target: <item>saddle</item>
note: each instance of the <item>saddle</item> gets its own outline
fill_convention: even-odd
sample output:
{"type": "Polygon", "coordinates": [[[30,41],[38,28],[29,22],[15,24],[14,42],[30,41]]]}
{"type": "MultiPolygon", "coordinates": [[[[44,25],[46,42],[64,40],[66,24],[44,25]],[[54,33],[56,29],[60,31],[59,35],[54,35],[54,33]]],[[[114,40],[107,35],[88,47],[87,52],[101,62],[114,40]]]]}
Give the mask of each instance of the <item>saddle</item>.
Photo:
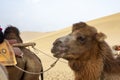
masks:
{"type": "Polygon", "coordinates": [[[0,44],[0,63],[4,65],[5,66],[9,66],[16,65],[17,64],[15,56],[15,53],[12,47],[7,40],[4,40],[4,42],[0,44]]]}
{"type": "Polygon", "coordinates": [[[23,57],[23,53],[19,47],[27,47],[32,46],[33,48],[36,44],[34,42],[28,43],[16,43],[18,42],[14,39],[10,39],[12,40],[4,40],[4,42],[0,44],[0,63],[6,66],[15,65],[17,64],[16,59],[16,57],[23,57]]]}

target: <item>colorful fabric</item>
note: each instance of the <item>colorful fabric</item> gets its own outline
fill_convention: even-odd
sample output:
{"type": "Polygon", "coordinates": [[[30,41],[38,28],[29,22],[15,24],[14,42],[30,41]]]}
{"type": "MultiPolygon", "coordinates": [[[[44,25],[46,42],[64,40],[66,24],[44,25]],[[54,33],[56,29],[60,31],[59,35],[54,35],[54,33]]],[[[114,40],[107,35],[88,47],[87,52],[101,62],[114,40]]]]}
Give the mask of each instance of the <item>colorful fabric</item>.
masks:
{"type": "MultiPolygon", "coordinates": [[[[23,53],[19,47],[13,47],[13,50],[15,54],[15,56],[20,57],[24,56],[23,55],[23,53]]],[[[16,41],[18,40],[12,39],[7,41],[10,43],[8,44],[12,45],[18,42],[16,41]]]]}
{"type": "Polygon", "coordinates": [[[4,42],[0,44],[0,63],[6,66],[9,66],[12,65],[10,66],[15,65],[17,64],[15,56],[15,54],[12,47],[8,42],[7,40],[4,40],[4,42]]]}

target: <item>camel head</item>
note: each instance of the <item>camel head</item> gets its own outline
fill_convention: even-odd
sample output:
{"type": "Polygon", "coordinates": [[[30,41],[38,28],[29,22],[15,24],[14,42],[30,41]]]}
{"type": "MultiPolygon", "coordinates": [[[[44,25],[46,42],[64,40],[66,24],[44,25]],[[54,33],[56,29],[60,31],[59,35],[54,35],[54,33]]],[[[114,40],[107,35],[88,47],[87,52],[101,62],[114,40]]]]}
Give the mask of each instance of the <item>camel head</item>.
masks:
{"type": "Polygon", "coordinates": [[[19,29],[11,25],[10,25],[5,29],[4,34],[5,39],[9,40],[12,39],[16,39],[18,43],[22,43],[23,42],[20,36],[20,32],[19,29]]]}
{"type": "Polygon", "coordinates": [[[86,57],[88,56],[91,50],[93,50],[98,43],[104,42],[104,40],[106,36],[102,33],[98,33],[96,29],[94,27],[90,26],[83,22],[78,23],[74,24],[73,24],[72,28],[72,32],[69,34],[65,36],[59,38],[55,40],[53,44],[53,49],[52,47],[51,51],[55,57],[59,58],[63,58],[68,60],[82,58],[82,57],[86,57]],[[87,54],[88,54],[88,55],[84,55],[87,54]]]}

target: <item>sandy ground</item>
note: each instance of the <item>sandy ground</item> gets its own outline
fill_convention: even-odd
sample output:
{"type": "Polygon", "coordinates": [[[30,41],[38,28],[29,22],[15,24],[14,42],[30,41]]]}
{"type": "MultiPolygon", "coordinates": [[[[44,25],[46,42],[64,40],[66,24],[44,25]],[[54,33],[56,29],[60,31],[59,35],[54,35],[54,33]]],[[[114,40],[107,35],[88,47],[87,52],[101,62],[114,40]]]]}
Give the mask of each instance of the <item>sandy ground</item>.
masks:
{"type": "MultiPolygon", "coordinates": [[[[67,34],[71,32],[71,26],[69,27],[67,27],[64,29],[52,32],[47,33],[31,32],[27,33],[29,32],[22,32],[21,35],[22,39],[23,37],[24,42],[35,42],[36,44],[36,46],[35,47],[40,50],[44,52],[46,54],[44,54],[40,52],[35,54],[42,60],[42,61],[44,69],[45,70],[50,67],[50,65],[57,59],[53,57],[50,50],[51,50],[52,46],[52,44],[55,40],[57,38],[61,36],[67,35],[67,34]]],[[[107,35],[107,39],[106,40],[110,46],[111,47],[115,45],[120,45],[120,36],[119,38],[120,30],[120,13],[116,13],[118,14],[115,14],[101,18],[86,22],[88,23],[88,24],[93,26],[97,28],[98,30],[98,32],[102,32],[106,34],[107,35]]],[[[60,59],[59,63],[58,61],[57,63],[52,69],[44,73],[44,77],[45,79],[43,80],[74,80],[74,75],[70,68],[69,67],[67,63],[67,61],[60,59]]]]}

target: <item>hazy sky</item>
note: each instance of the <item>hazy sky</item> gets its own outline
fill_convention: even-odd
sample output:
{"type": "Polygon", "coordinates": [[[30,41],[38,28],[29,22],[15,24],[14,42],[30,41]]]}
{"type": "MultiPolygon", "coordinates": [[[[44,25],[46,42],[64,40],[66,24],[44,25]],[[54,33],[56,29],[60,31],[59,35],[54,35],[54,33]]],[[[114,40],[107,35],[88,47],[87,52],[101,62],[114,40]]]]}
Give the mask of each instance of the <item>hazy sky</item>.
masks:
{"type": "Polygon", "coordinates": [[[12,25],[17,27],[22,31],[32,31],[45,32],[52,31],[64,28],[69,26],[73,24],[74,23],[82,21],[87,21],[102,17],[103,16],[104,16],[120,12],[120,0],[0,0],[0,25],[4,28],[8,25],[12,25]]]}

